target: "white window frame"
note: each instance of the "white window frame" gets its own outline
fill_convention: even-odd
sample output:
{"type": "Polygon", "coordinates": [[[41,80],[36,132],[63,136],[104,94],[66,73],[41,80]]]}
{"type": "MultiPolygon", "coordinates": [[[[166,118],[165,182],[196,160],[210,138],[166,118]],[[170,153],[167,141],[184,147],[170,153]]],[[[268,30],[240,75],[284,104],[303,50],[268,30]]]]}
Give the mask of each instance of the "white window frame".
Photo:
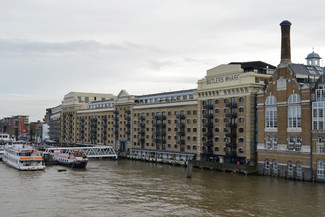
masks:
{"type": "Polygon", "coordinates": [[[322,136],[318,136],[316,139],[316,152],[319,153],[324,153],[324,138],[322,136]]]}
{"type": "Polygon", "coordinates": [[[293,166],[292,161],[288,161],[287,166],[288,176],[292,176],[293,174],[293,166]]]}
{"type": "Polygon", "coordinates": [[[273,163],[273,169],[272,167],[273,173],[274,174],[278,174],[278,167],[277,160],[274,159],[272,163],[273,163]]]}
{"type": "Polygon", "coordinates": [[[320,159],[317,161],[317,179],[324,179],[324,161],[320,159]]]}
{"type": "Polygon", "coordinates": [[[278,136],[274,135],[272,137],[272,148],[273,150],[277,150],[277,137],[278,136]]]}
{"type": "Polygon", "coordinates": [[[289,96],[288,103],[288,128],[300,128],[301,126],[301,106],[296,104],[300,104],[300,96],[297,94],[292,94],[289,96]]]}
{"type": "Polygon", "coordinates": [[[265,166],[264,164],[265,170],[268,174],[269,173],[270,167],[270,162],[268,158],[266,158],[265,161],[265,166]]]}
{"type": "Polygon", "coordinates": [[[277,108],[276,106],[277,102],[275,97],[273,96],[268,96],[265,102],[266,107],[265,112],[265,128],[277,128],[277,108]]]}
{"type": "Polygon", "coordinates": [[[298,178],[302,178],[302,166],[301,162],[297,162],[296,165],[296,175],[298,178]]]}
{"type": "Polygon", "coordinates": [[[271,138],[268,134],[265,139],[265,149],[269,150],[271,147],[271,138]]]}

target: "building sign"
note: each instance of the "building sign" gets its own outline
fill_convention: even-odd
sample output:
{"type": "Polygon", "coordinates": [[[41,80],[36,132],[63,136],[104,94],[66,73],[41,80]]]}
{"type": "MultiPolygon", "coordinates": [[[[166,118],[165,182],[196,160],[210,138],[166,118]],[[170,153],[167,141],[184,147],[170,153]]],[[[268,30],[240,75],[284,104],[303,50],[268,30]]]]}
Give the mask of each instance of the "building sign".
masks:
{"type": "Polygon", "coordinates": [[[207,79],[207,84],[214,84],[226,82],[238,80],[239,76],[239,74],[234,74],[236,75],[222,76],[214,78],[211,78],[207,79]]]}

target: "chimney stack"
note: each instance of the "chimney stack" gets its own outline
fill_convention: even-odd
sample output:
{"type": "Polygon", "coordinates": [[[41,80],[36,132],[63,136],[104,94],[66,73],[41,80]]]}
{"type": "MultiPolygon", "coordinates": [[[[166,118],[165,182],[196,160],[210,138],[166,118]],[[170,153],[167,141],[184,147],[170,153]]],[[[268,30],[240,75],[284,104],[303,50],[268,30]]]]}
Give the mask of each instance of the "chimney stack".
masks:
{"type": "Polygon", "coordinates": [[[278,66],[279,68],[286,67],[291,63],[291,55],[290,36],[290,30],[291,22],[287,20],[285,20],[280,23],[282,36],[281,37],[281,61],[279,66],[278,66]]]}

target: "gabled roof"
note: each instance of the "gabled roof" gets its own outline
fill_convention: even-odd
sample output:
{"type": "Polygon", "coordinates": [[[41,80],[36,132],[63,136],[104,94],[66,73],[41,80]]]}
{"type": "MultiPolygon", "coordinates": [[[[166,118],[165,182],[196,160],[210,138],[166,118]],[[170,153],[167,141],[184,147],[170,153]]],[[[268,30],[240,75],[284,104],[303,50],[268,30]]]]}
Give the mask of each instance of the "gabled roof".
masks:
{"type": "Polygon", "coordinates": [[[289,64],[289,67],[292,72],[297,76],[302,75],[309,76],[313,76],[317,77],[321,76],[324,72],[324,68],[316,66],[307,66],[303,64],[289,64]]]}

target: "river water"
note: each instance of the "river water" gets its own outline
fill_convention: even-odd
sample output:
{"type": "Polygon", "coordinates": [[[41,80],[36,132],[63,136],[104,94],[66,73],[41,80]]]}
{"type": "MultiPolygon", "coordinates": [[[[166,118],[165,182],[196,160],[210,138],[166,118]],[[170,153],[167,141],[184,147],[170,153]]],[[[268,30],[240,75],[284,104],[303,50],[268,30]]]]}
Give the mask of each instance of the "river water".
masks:
{"type": "Polygon", "coordinates": [[[68,169],[64,172],[58,172],[63,166],[48,166],[45,171],[19,171],[0,162],[0,216],[29,216],[38,217],[51,216],[55,217],[68,216],[325,216],[325,185],[305,182],[296,182],[276,178],[257,176],[247,176],[193,168],[192,178],[186,178],[186,168],[177,166],[129,160],[90,160],[85,170],[68,169]]]}

